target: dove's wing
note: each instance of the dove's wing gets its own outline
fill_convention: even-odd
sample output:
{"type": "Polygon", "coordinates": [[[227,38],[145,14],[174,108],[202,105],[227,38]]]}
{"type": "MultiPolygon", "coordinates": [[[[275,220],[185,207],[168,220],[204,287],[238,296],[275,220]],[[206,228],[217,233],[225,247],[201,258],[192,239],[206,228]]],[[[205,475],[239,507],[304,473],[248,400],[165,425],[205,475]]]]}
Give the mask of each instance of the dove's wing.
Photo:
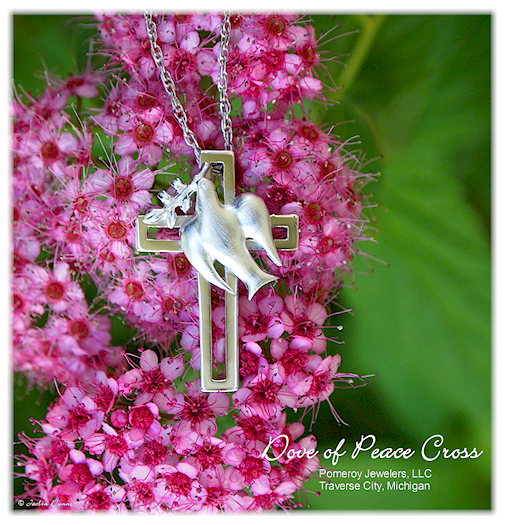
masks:
{"type": "Polygon", "coordinates": [[[237,218],[244,232],[246,238],[252,239],[265,250],[270,259],[278,266],[282,265],[273,240],[269,213],[263,200],[259,197],[250,193],[245,193],[240,195],[232,202],[231,206],[235,208],[237,218]]]}
{"type": "Polygon", "coordinates": [[[233,290],[222,278],[217,271],[214,266],[215,259],[209,252],[206,247],[206,243],[203,241],[201,233],[198,230],[198,219],[194,215],[195,218],[182,226],[180,232],[181,245],[186,256],[192,265],[202,277],[219,288],[225,290],[235,296],[235,294],[233,290]]]}

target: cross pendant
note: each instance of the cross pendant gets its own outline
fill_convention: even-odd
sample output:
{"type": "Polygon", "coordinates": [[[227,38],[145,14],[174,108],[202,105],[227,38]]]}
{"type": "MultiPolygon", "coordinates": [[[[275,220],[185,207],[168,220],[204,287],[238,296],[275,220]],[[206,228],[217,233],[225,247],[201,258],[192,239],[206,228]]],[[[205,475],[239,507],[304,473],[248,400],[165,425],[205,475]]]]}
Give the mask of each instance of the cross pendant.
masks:
{"type": "MultiPolygon", "coordinates": [[[[201,388],[203,392],[233,392],[239,388],[238,308],[237,277],[233,272],[241,275],[233,265],[232,269],[224,263],[225,271],[224,280],[226,284],[225,297],[225,377],[213,378],[212,332],[211,283],[199,272],[198,277],[201,378],[201,388]]],[[[201,167],[211,163],[222,165],[223,181],[224,206],[231,205],[235,198],[235,173],[233,151],[214,151],[201,151],[201,167]]],[[[158,240],[148,238],[148,227],[168,227],[163,224],[145,224],[145,215],[139,215],[136,221],[136,251],[157,253],[168,252],[185,252],[181,239],[173,240],[158,240]]],[[[274,239],[274,247],[279,250],[297,250],[299,237],[297,215],[270,215],[270,230],[274,227],[284,227],[287,233],[285,239],[274,239]]],[[[174,228],[184,227],[190,218],[195,218],[195,215],[177,215],[174,228]]],[[[249,250],[258,250],[264,247],[250,237],[245,242],[245,247],[249,250]]]]}

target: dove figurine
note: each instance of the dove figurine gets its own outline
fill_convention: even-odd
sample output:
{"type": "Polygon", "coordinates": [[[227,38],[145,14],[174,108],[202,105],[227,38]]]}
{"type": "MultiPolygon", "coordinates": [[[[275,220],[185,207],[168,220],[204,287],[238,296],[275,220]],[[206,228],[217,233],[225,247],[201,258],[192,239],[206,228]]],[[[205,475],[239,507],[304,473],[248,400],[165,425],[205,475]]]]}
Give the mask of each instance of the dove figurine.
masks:
{"type": "Polygon", "coordinates": [[[209,179],[201,178],[197,183],[197,194],[194,214],[183,222],[180,229],[181,245],[186,256],[195,269],[210,283],[233,294],[234,292],[218,273],[213,262],[218,261],[246,285],[250,300],[261,287],[270,282],[276,281],[277,277],[271,275],[260,269],[246,247],[246,238],[253,239],[267,254],[276,265],[281,266],[281,262],[277,253],[272,236],[269,213],[262,198],[250,193],[241,194],[228,205],[222,205],[217,196],[215,186],[209,179]]]}

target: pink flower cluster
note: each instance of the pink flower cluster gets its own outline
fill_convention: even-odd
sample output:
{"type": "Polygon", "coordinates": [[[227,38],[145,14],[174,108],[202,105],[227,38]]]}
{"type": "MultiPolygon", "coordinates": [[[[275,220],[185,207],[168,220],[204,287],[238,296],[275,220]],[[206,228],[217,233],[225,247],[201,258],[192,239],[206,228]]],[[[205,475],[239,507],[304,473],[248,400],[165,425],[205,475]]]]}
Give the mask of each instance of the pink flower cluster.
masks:
{"type": "Polygon", "coordinates": [[[50,409],[40,428],[46,437],[34,439],[21,436],[31,455],[17,458],[25,470],[24,476],[29,479],[27,495],[39,497],[48,507],[55,498],[72,510],[120,511],[127,510],[161,513],[167,511],[258,511],[280,507],[293,508],[292,495],[319,465],[318,459],[302,458],[274,465],[260,456],[269,439],[284,433],[289,439],[289,449],[294,451],[315,446],[314,436],[301,438],[305,427],[300,423],[286,424],[286,414],[272,423],[258,415],[241,413],[235,417],[235,424],[217,437],[217,418],[229,412],[230,397],[224,393],[202,394],[198,381],[187,383],[184,393],[174,385],[185,369],[183,357],[158,359],[157,353],[146,349],[141,355],[139,364],[115,380],[102,372],[86,388],[70,386],[50,409]]]}
{"type": "MultiPolygon", "coordinates": [[[[191,165],[193,153],[184,140],[152,59],[143,16],[99,14],[97,25],[108,67],[63,81],[50,80],[41,96],[16,96],[13,102],[13,276],[13,366],[33,383],[44,386],[57,383],[59,396],[40,425],[42,438],[20,437],[30,453],[19,458],[29,495],[47,506],[55,499],[69,502],[71,510],[196,511],[231,511],[294,508],[296,493],[319,464],[317,459],[281,459],[273,465],[261,456],[270,439],[285,433],[290,439],[289,449],[317,448],[314,436],[304,436],[303,416],[329,398],[336,386],[358,376],[338,372],[340,361],[324,332],[330,317],[328,309],[355,254],[355,242],[366,239],[361,190],[371,177],[355,170],[356,161],[338,140],[295,110],[307,101],[325,99],[317,71],[320,62],[314,28],[301,17],[289,15],[233,15],[228,73],[231,98],[240,103],[232,115],[238,192],[252,191],[263,197],[271,213],[299,215],[300,243],[298,251],[280,252],[281,269],[258,253],[258,261],[279,278],[276,286],[263,288],[250,302],[242,287],[239,301],[240,389],[233,394],[200,392],[197,274],[183,254],[138,254],[135,250],[135,219],[156,204],[153,196],[167,185],[167,167],[191,165]],[[88,98],[95,104],[102,93],[100,106],[88,115],[73,113],[68,103],[88,98]],[[119,320],[134,334],[128,344],[115,344],[112,323],[119,320]],[[300,410],[299,422],[287,424],[287,409],[300,410]]],[[[223,149],[216,99],[217,63],[221,14],[155,16],[166,66],[177,83],[191,127],[205,149],[223,149]]],[[[213,291],[213,350],[216,363],[224,362],[224,297],[213,291]]]]}

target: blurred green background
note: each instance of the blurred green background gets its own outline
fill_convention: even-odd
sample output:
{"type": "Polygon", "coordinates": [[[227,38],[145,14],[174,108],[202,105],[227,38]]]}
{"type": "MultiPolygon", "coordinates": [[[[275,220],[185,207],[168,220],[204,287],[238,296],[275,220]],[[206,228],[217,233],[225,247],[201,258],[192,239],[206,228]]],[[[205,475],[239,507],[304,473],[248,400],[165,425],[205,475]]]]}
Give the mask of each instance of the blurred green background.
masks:
{"type": "MultiPolygon", "coordinates": [[[[364,189],[370,197],[375,243],[364,243],[360,248],[366,255],[357,257],[355,274],[342,291],[340,303],[354,312],[337,317],[344,328],[338,336],[346,342],[332,349],[342,355],[342,371],[377,375],[365,389],[335,391],[330,400],[349,427],[338,427],[327,404],[322,404],[314,429],[320,451],[335,447],[344,436],[349,452],[340,461],[338,469],[433,469],[430,492],[344,492],[322,491],[320,497],[312,493],[321,489],[317,476],[306,484],[308,502],[313,510],[438,509],[491,509],[491,234],[491,15],[356,15],[322,14],[312,17],[319,34],[341,25],[322,39],[322,58],[338,55],[340,63],[324,62],[337,86],[344,86],[332,95],[339,104],[328,108],[312,104],[313,118],[335,125],[334,132],[344,139],[360,136],[360,144],[353,146],[372,161],[363,171],[381,172],[379,179],[364,189]],[[379,447],[409,447],[418,451],[427,437],[442,433],[447,447],[484,450],[479,459],[422,461],[418,454],[401,466],[402,460],[372,460],[364,455],[352,461],[349,457],[354,440],[371,433],[377,437],[379,447]]],[[[43,88],[43,70],[62,76],[84,71],[89,40],[95,32],[84,16],[13,15],[13,82],[34,93],[43,88]]],[[[27,393],[23,379],[15,379],[14,433],[33,430],[27,418],[42,419],[53,394],[35,391],[27,393]]],[[[322,465],[331,468],[331,461],[322,459],[322,465]]]]}

